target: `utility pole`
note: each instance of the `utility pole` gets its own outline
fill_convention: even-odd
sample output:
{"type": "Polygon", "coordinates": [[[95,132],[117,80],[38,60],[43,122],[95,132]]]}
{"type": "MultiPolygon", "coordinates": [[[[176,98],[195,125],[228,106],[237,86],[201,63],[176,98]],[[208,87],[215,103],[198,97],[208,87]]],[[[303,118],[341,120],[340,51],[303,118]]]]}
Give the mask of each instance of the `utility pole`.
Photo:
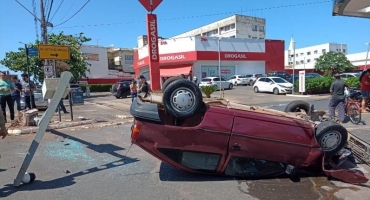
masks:
{"type": "Polygon", "coordinates": [[[42,36],[43,44],[47,44],[48,43],[47,32],[47,22],[45,21],[45,17],[44,4],[43,0],[40,0],[40,6],[41,20],[41,24],[42,36]]]}

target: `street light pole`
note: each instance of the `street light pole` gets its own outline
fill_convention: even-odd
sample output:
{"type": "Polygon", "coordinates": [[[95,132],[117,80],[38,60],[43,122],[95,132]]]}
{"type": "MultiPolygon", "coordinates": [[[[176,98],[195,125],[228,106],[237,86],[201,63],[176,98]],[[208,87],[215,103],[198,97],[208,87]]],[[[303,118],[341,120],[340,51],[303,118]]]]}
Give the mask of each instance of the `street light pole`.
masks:
{"type": "Polygon", "coordinates": [[[295,71],[295,67],[296,63],[295,58],[295,41],[293,41],[293,78],[292,79],[293,83],[292,90],[292,94],[294,94],[294,93],[295,89],[294,91],[295,76],[294,77],[295,71]]]}
{"type": "Polygon", "coordinates": [[[222,98],[222,94],[221,90],[222,90],[221,73],[221,58],[220,43],[221,37],[219,37],[218,40],[218,58],[219,64],[218,62],[219,68],[219,81],[220,95],[220,99],[222,98]]]}
{"type": "Polygon", "coordinates": [[[368,46],[366,58],[365,62],[364,71],[367,69],[367,64],[368,58],[370,47],[370,43],[366,43],[367,47],[368,46]]]}

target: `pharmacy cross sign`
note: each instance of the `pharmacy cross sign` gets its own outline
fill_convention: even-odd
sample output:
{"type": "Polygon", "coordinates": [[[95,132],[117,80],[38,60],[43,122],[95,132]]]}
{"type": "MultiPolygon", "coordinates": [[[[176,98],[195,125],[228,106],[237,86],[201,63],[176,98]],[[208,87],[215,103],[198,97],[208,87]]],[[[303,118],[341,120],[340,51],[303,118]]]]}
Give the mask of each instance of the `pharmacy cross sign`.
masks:
{"type": "Polygon", "coordinates": [[[138,0],[144,7],[147,11],[151,13],[152,12],[154,11],[163,0],[138,0]]]}

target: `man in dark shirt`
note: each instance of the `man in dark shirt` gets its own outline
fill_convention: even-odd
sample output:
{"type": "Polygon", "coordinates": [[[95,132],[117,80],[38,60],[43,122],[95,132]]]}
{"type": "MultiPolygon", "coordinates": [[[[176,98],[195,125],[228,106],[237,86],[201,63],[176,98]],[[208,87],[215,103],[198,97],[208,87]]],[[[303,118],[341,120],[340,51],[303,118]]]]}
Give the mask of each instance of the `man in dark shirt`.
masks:
{"type": "Polygon", "coordinates": [[[333,119],[335,114],[335,109],[338,108],[338,119],[340,124],[342,124],[344,120],[345,116],[345,108],[344,110],[345,102],[345,97],[344,92],[346,87],[348,87],[341,79],[340,81],[340,76],[339,74],[335,74],[334,77],[335,77],[335,81],[331,84],[330,89],[330,91],[332,95],[332,97],[329,104],[329,115],[331,119],[333,119]]]}
{"type": "Polygon", "coordinates": [[[16,102],[17,107],[17,111],[20,111],[21,109],[21,104],[20,102],[22,89],[22,85],[19,81],[17,76],[12,76],[12,78],[11,79],[14,84],[14,89],[11,94],[13,102],[13,106],[16,102]]]}

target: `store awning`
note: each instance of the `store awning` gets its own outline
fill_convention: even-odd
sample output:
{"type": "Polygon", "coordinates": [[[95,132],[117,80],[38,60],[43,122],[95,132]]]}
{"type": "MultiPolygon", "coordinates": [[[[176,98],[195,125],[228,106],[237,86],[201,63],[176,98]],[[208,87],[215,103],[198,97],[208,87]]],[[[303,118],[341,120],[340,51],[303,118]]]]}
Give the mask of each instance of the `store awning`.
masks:
{"type": "Polygon", "coordinates": [[[175,65],[173,66],[161,66],[160,69],[160,76],[163,77],[168,77],[177,76],[182,74],[186,75],[190,75],[189,74],[192,69],[192,65],[175,65]]]}
{"type": "Polygon", "coordinates": [[[333,13],[334,16],[348,16],[366,18],[370,18],[370,1],[366,0],[334,0],[333,13]]]}

